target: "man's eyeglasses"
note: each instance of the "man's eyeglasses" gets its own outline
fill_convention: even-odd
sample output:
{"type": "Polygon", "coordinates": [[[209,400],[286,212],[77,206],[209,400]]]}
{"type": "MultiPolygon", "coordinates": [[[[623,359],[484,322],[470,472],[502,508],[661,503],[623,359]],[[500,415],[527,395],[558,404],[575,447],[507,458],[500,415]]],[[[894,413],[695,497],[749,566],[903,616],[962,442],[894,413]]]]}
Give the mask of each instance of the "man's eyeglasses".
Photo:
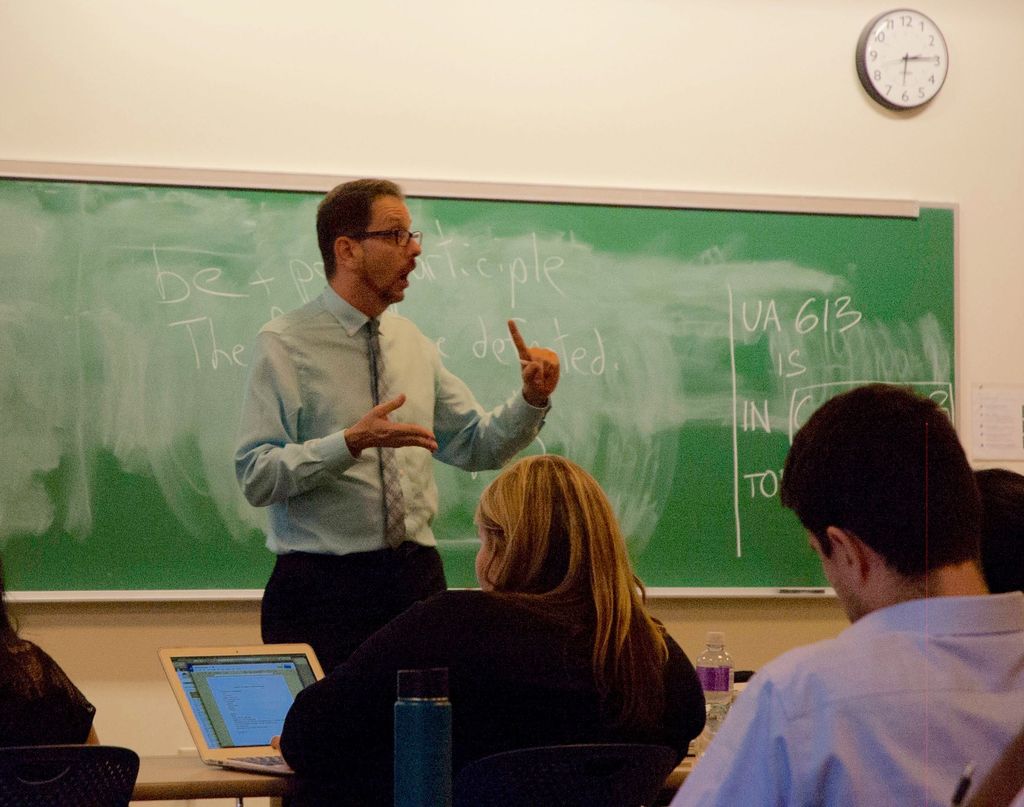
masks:
{"type": "Polygon", "coordinates": [[[350,237],[357,240],[363,240],[369,238],[388,238],[393,239],[396,245],[403,247],[407,245],[411,239],[416,241],[417,244],[422,244],[423,233],[420,231],[410,231],[402,229],[388,229],[390,230],[369,231],[365,231],[352,234],[350,237]]]}

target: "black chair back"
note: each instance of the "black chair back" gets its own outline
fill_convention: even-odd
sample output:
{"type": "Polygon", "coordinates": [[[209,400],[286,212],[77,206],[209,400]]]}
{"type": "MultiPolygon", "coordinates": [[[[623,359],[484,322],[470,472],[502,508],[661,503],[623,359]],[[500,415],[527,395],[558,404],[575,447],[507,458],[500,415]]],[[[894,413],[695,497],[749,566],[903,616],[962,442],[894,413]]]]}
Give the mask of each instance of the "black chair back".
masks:
{"type": "Polygon", "coordinates": [[[50,746],[21,746],[0,748],[0,807],[125,807],[129,804],[139,767],[139,756],[133,751],[123,747],[96,745],[54,745],[50,746]]]}
{"type": "Polygon", "coordinates": [[[561,807],[640,807],[653,804],[677,759],[677,751],[667,746],[636,744],[580,744],[529,748],[500,753],[479,759],[465,766],[456,776],[453,786],[453,807],[536,807],[540,805],[557,805],[561,807]]]}

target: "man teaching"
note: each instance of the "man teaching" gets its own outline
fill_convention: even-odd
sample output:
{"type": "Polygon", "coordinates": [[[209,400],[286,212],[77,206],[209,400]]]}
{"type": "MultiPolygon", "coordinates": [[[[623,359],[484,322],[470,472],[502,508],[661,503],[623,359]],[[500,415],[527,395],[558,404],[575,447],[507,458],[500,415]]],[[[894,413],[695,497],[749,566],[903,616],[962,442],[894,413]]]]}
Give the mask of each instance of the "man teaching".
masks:
{"type": "Polygon", "coordinates": [[[466,384],[445,368],[435,345],[411,321],[386,310],[403,299],[419,254],[422,233],[410,231],[411,218],[400,187],[387,180],[363,179],[341,184],[328,193],[317,208],[317,233],[328,285],[320,297],[265,324],[257,336],[242,412],[235,466],[239,484],[251,505],[269,507],[267,547],[278,556],[263,597],[261,625],[264,642],[310,642],[326,670],[344,661],[364,639],[415,602],[447,587],[431,524],[439,506],[431,458],[471,471],[498,468],[527,446],[540,431],[559,377],[559,359],[552,350],[528,346],[512,321],[508,327],[521,363],[522,390],[488,413],[481,407],[466,384]]]}

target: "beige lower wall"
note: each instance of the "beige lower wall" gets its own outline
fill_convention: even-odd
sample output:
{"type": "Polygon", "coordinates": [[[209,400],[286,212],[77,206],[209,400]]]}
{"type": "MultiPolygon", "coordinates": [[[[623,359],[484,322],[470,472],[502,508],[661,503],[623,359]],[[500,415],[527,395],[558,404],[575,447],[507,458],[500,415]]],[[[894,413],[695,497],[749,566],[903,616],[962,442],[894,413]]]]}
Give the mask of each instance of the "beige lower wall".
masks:
{"type": "Polygon", "coordinates": [[[706,631],[719,630],[724,631],[726,646],[737,669],[755,670],[782,653],[794,647],[835,636],[849,623],[835,597],[821,598],[801,598],[794,599],[772,598],[691,599],[687,598],[658,599],[652,601],[652,611],[666,626],[692,660],[703,650],[706,631]]]}
{"type": "MultiPolygon", "coordinates": [[[[23,636],[36,642],[56,659],[97,708],[96,726],[102,742],[132,747],[143,755],[175,754],[192,744],[158,663],[157,651],[160,646],[259,643],[259,603],[250,601],[225,602],[40,603],[12,603],[10,607],[23,636]]],[[[728,599],[660,598],[652,600],[652,609],[692,659],[701,651],[706,630],[724,630],[727,646],[738,669],[756,669],[775,656],[795,646],[833,636],[848,623],[835,599],[728,599]]]]}

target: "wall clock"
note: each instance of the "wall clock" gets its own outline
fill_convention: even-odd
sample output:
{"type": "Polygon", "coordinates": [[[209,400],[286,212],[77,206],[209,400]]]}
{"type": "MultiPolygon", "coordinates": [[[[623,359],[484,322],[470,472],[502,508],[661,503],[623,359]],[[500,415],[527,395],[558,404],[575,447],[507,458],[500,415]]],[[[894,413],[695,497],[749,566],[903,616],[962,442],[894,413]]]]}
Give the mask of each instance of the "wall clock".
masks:
{"type": "Polygon", "coordinates": [[[915,10],[901,8],[879,14],[866,25],[859,38],[855,58],[858,77],[870,97],[888,109],[907,110],[922,106],[932,100],[942,87],[948,71],[948,51],[942,32],[929,17],[915,10]]]}

